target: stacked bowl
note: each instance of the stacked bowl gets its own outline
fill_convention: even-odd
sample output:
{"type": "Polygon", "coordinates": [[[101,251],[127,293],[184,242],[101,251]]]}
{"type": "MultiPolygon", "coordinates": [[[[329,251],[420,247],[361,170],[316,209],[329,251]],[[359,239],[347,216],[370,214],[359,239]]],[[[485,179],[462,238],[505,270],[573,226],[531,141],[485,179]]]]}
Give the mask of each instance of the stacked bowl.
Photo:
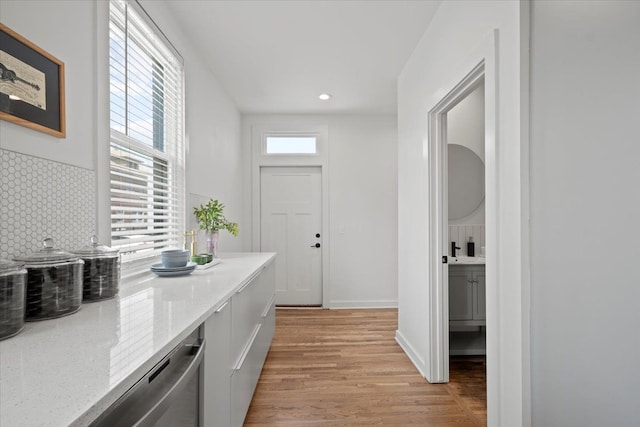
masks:
{"type": "Polygon", "coordinates": [[[170,268],[185,267],[189,261],[190,255],[190,250],[183,250],[177,249],[175,250],[166,250],[161,253],[161,257],[162,263],[165,268],[170,268]]]}
{"type": "Polygon", "coordinates": [[[196,267],[196,263],[192,262],[189,262],[190,256],[190,251],[178,249],[176,250],[166,250],[161,253],[161,263],[152,265],[150,270],[160,277],[170,277],[190,274],[196,267]]]}

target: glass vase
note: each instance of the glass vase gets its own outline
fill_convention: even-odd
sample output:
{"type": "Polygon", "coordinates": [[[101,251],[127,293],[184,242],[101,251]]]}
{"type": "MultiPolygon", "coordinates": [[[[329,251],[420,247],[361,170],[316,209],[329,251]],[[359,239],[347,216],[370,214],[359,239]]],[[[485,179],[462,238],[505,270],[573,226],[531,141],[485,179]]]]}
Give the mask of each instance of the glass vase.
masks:
{"type": "Polygon", "coordinates": [[[212,254],[214,258],[218,258],[219,256],[219,231],[214,231],[216,232],[209,233],[206,240],[207,252],[212,254]]]}

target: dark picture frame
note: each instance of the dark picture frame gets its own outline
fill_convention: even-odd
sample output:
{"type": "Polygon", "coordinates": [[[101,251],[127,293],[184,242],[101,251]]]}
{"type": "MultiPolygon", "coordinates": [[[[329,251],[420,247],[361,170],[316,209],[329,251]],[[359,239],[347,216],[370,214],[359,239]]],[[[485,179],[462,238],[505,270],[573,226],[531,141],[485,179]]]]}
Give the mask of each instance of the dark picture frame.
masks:
{"type": "Polygon", "coordinates": [[[4,120],[60,138],[66,138],[65,109],[65,80],[64,63],[6,26],[0,23],[0,119],[4,120]]]}

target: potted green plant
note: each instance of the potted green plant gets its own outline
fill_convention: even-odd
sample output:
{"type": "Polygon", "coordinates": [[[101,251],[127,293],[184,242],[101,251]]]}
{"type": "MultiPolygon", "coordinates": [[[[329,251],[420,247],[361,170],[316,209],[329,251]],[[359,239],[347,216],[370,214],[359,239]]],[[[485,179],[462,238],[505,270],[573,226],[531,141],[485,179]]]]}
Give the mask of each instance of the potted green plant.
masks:
{"type": "Polygon", "coordinates": [[[234,236],[238,236],[238,224],[234,222],[228,221],[224,215],[224,209],[225,205],[216,199],[210,199],[206,205],[201,205],[193,208],[193,212],[197,219],[200,228],[208,233],[207,240],[207,251],[212,254],[216,258],[218,258],[218,249],[219,230],[225,230],[229,232],[234,236]]]}

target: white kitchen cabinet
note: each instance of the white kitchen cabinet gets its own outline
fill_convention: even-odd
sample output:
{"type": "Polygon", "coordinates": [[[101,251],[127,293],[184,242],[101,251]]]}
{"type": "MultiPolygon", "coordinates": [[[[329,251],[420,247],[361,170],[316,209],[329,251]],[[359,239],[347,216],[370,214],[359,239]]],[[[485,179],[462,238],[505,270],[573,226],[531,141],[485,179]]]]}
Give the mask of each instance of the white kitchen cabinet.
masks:
{"type": "MultiPolygon", "coordinates": [[[[251,323],[250,327],[251,331],[246,340],[241,351],[237,354],[235,366],[231,378],[231,426],[242,426],[248,409],[273,337],[275,326],[275,263],[271,263],[255,278],[250,286],[235,294],[232,298],[235,307],[236,300],[241,301],[241,305],[250,307],[249,319],[251,323]],[[272,310],[272,316],[268,315],[272,310]]],[[[243,328],[238,330],[238,336],[244,336],[247,331],[247,325],[238,319],[238,324],[243,328]]],[[[236,334],[234,329],[235,323],[232,323],[232,334],[236,334]]]]}
{"type": "Polygon", "coordinates": [[[275,331],[275,262],[271,262],[256,273],[237,290],[228,301],[205,322],[205,335],[207,342],[207,352],[205,356],[204,399],[203,425],[216,427],[241,426],[246,415],[275,331]]]}
{"type": "Polygon", "coordinates": [[[474,265],[454,264],[449,266],[449,315],[450,325],[457,326],[484,326],[486,317],[485,310],[486,291],[485,266],[474,265]]]}

